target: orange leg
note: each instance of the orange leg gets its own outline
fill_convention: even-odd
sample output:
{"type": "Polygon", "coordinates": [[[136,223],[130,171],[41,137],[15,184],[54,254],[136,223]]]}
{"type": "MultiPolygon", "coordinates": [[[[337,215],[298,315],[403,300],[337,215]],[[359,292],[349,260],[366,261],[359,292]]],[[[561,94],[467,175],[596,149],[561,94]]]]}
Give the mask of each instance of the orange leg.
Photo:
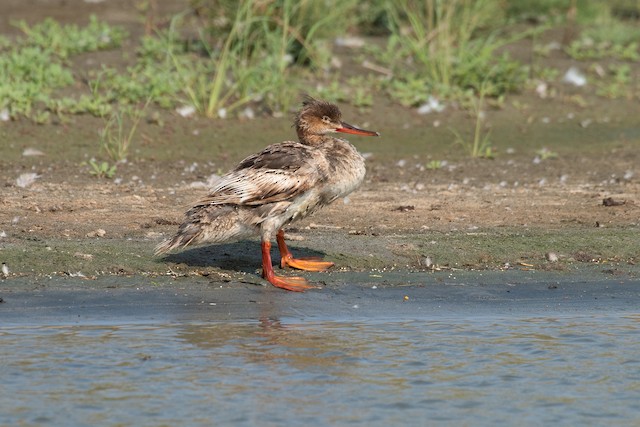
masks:
{"type": "Polygon", "coordinates": [[[303,292],[308,289],[315,288],[307,283],[307,280],[301,277],[290,277],[276,276],[272,264],[270,252],[271,248],[271,243],[268,241],[262,241],[261,245],[262,253],[263,278],[264,278],[276,287],[291,291],[299,292],[303,292]]]}
{"type": "Polygon", "coordinates": [[[316,257],[294,258],[292,254],[289,250],[284,240],[284,232],[281,228],[277,233],[276,239],[281,256],[281,268],[290,267],[306,271],[314,271],[312,272],[324,271],[335,265],[333,262],[321,261],[321,257],[316,257]]]}

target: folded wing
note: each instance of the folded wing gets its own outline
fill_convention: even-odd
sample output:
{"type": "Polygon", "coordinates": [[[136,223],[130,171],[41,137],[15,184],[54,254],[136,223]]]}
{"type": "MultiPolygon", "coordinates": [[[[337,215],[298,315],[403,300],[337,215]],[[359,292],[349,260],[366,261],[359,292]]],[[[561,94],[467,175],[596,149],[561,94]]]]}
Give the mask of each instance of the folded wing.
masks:
{"type": "Polygon", "coordinates": [[[256,206],[276,202],[291,201],[301,194],[326,181],[328,176],[328,163],[319,151],[311,147],[295,142],[286,142],[269,146],[259,153],[249,156],[240,163],[236,169],[224,175],[207,196],[200,201],[197,205],[228,204],[248,206],[256,206]]]}

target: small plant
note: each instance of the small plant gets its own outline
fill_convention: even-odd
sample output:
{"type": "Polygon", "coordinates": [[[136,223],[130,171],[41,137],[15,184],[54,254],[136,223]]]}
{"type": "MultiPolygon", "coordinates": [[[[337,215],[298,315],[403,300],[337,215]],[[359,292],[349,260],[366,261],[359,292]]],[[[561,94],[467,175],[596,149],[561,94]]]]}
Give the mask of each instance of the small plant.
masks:
{"type": "Polygon", "coordinates": [[[87,163],[90,167],[89,173],[94,176],[98,178],[103,178],[112,179],[115,175],[117,167],[116,164],[110,165],[107,161],[100,162],[95,161],[97,160],[92,159],[87,163]]]}
{"type": "Polygon", "coordinates": [[[482,88],[479,96],[471,99],[471,106],[475,119],[475,124],[472,141],[467,143],[460,133],[453,129],[450,129],[452,133],[456,136],[456,143],[464,147],[473,158],[484,158],[491,159],[495,157],[495,153],[490,140],[490,128],[487,132],[483,130],[485,123],[484,98],[484,91],[482,88]]]}
{"type": "Polygon", "coordinates": [[[557,153],[552,151],[545,147],[542,148],[536,151],[537,158],[541,161],[543,161],[549,159],[557,158],[558,154],[557,153]]]}
{"type": "Polygon", "coordinates": [[[112,113],[99,133],[101,147],[110,158],[116,162],[124,160],[128,154],[132,142],[139,123],[149,102],[140,110],[130,110],[126,109],[117,111],[112,113]]]}
{"type": "Polygon", "coordinates": [[[426,164],[426,168],[432,170],[437,170],[442,168],[444,164],[444,162],[440,160],[431,160],[430,162],[426,164]]]}
{"type": "Polygon", "coordinates": [[[633,90],[631,90],[632,78],[631,68],[629,64],[624,63],[622,64],[613,64],[608,66],[608,73],[604,76],[606,80],[597,82],[596,85],[597,86],[596,93],[597,95],[613,99],[626,97],[631,98],[633,95],[633,90]]]}

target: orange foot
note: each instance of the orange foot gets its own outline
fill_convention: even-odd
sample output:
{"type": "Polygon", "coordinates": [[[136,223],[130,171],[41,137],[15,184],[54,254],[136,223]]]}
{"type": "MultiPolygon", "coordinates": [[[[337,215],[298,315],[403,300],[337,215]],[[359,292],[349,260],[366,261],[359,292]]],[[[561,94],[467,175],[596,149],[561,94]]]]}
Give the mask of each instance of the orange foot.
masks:
{"type": "Polygon", "coordinates": [[[335,265],[333,262],[322,261],[322,258],[318,257],[310,257],[294,258],[287,246],[284,239],[284,231],[280,228],[277,233],[277,240],[278,246],[281,256],[281,268],[289,267],[298,269],[300,270],[316,272],[324,271],[335,265]]]}
{"type": "Polygon", "coordinates": [[[288,253],[281,257],[281,268],[289,267],[301,270],[315,272],[319,272],[324,271],[335,265],[333,262],[322,261],[322,258],[318,257],[313,257],[293,258],[292,253],[288,253]]]}
{"type": "Polygon", "coordinates": [[[261,245],[262,253],[262,263],[263,271],[262,276],[268,281],[276,287],[295,292],[303,292],[314,287],[307,282],[307,280],[301,277],[285,277],[276,275],[273,268],[270,253],[271,243],[268,241],[262,241],[261,245]]]}
{"type": "Polygon", "coordinates": [[[310,285],[307,280],[301,277],[290,277],[278,276],[274,274],[263,274],[263,277],[273,285],[280,288],[290,291],[299,292],[303,292],[309,289],[315,288],[315,286],[310,285]]]}

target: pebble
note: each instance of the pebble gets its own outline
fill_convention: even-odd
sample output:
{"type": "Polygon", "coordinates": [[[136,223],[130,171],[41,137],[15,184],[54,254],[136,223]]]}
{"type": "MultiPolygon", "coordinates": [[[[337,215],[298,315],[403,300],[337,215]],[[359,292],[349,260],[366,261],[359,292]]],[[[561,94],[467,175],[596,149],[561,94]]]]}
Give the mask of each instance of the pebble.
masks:
{"type": "Polygon", "coordinates": [[[422,258],[421,261],[422,266],[429,268],[433,266],[433,261],[431,257],[430,256],[426,256],[422,258]]]}
{"type": "Polygon", "coordinates": [[[567,71],[563,77],[562,81],[579,87],[584,86],[587,82],[585,75],[576,67],[571,66],[567,71]]]}
{"type": "Polygon", "coordinates": [[[32,185],[35,181],[37,179],[41,176],[35,173],[22,173],[16,180],[16,184],[17,186],[22,188],[26,188],[32,185]]]}
{"type": "Polygon", "coordinates": [[[93,259],[93,255],[92,254],[88,254],[77,252],[74,253],[74,257],[75,257],[87,260],[91,260],[93,259]]]}
{"type": "Polygon", "coordinates": [[[86,237],[103,237],[106,235],[106,231],[103,229],[99,228],[86,234],[86,237]]]}
{"type": "Polygon", "coordinates": [[[41,156],[45,153],[37,149],[31,148],[27,148],[23,151],[22,155],[27,157],[30,156],[41,156]]]}
{"type": "Polygon", "coordinates": [[[417,112],[422,115],[428,114],[434,112],[441,112],[445,109],[445,105],[440,102],[437,98],[430,96],[427,102],[418,107],[417,112]]]}
{"type": "Polygon", "coordinates": [[[365,42],[363,38],[350,36],[344,37],[337,37],[334,42],[336,46],[346,47],[353,48],[359,48],[364,46],[365,42]]]}
{"type": "Polygon", "coordinates": [[[186,106],[180,107],[176,109],[176,112],[182,117],[190,117],[194,115],[196,111],[195,107],[191,106],[192,105],[188,105],[186,106]]]}
{"type": "Polygon", "coordinates": [[[557,254],[554,252],[549,252],[545,254],[545,258],[550,262],[557,262],[559,258],[557,254]]]}

